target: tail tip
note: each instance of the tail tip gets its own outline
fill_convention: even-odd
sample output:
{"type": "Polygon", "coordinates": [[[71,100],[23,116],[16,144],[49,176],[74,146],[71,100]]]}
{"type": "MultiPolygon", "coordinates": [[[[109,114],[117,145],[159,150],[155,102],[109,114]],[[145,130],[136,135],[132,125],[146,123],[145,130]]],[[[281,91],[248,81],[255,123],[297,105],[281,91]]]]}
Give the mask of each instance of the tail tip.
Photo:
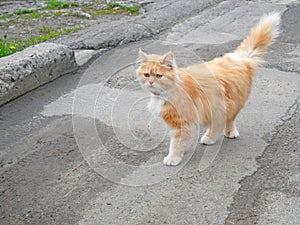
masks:
{"type": "Polygon", "coordinates": [[[282,13],[277,11],[276,11],[269,13],[265,15],[262,17],[260,22],[270,24],[271,27],[273,27],[273,38],[277,38],[280,33],[279,26],[281,21],[281,17],[282,13]]]}
{"type": "Polygon", "coordinates": [[[281,14],[283,13],[276,11],[269,13],[263,16],[261,20],[262,21],[268,21],[273,22],[271,23],[275,25],[273,26],[279,26],[279,25],[281,21],[281,14]]]}

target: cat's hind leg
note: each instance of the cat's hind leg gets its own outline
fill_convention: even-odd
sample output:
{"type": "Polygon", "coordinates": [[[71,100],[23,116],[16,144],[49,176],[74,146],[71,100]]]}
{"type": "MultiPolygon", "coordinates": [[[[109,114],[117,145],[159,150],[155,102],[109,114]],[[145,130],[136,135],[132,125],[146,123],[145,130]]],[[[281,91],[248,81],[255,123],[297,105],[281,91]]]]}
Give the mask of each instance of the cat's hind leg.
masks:
{"type": "Polygon", "coordinates": [[[226,127],[224,133],[225,137],[230,138],[232,139],[237,138],[240,136],[238,130],[236,128],[235,121],[234,119],[232,120],[227,120],[226,123],[226,127]]]}
{"type": "Polygon", "coordinates": [[[200,143],[206,145],[211,145],[215,143],[224,131],[226,124],[226,116],[224,103],[222,98],[217,98],[211,102],[218,106],[215,106],[211,107],[211,118],[209,122],[203,123],[208,125],[208,128],[206,132],[201,138],[200,143]]]}
{"type": "Polygon", "coordinates": [[[210,126],[207,130],[205,134],[201,137],[200,143],[203,144],[207,145],[211,145],[215,143],[217,141],[221,134],[224,129],[225,125],[221,122],[219,123],[215,123],[211,125],[210,126]]]}

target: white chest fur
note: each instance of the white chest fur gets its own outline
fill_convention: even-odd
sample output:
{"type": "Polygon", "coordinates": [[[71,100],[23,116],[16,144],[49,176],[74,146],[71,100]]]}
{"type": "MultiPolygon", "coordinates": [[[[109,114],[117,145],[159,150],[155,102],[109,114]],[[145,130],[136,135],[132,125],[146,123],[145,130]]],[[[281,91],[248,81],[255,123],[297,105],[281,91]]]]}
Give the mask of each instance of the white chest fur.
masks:
{"type": "Polygon", "coordinates": [[[157,96],[152,95],[151,98],[150,102],[148,104],[148,110],[154,115],[159,116],[160,113],[163,105],[166,102],[163,99],[157,96]]]}

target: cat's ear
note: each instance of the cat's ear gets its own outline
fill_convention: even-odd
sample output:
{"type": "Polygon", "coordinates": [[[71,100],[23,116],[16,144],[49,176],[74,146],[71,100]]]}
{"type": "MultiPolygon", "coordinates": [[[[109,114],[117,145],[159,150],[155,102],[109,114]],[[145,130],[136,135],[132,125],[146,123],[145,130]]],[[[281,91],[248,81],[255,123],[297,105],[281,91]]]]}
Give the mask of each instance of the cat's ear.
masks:
{"type": "Polygon", "coordinates": [[[147,62],[148,61],[148,57],[147,54],[140,49],[139,50],[139,56],[138,60],[140,63],[147,62]]]}
{"type": "Polygon", "coordinates": [[[162,61],[160,62],[163,64],[169,67],[173,67],[176,66],[175,63],[174,55],[172,51],[169,51],[164,57],[162,61]]]}

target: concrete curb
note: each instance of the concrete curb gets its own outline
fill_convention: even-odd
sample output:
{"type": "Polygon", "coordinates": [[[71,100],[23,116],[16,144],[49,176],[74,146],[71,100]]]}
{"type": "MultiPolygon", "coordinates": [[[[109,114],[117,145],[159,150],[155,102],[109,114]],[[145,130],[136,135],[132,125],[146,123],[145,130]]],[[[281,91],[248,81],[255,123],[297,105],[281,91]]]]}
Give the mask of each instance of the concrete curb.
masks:
{"type": "Polygon", "coordinates": [[[100,50],[110,48],[151,37],[169,28],[178,22],[203,10],[206,8],[221,2],[224,0],[206,0],[200,1],[196,0],[174,1],[164,1],[144,1],[140,5],[151,5],[143,15],[126,19],[127,20],[109,22],[101,24],[61,37],[54,41],[57,44],[51,43],[45,43],[29,47],[23,51],[6,57],[0,58],[0,106],[21,95],[29,91],[55,79],[60,76],[76,70],[81,66],[88,62],[97,51],[85,51],[88,50],[100,50]],[[80,56],[80,60],[75,60],[74,54],[74,50],[77,50],[76,55],[80,56]],[[81,55],[80,49],[84,50],[81,55]]]}
{"type": "Polygon", "coordinates": [[[60,76],[73,71],[77,69],[78,67],[75,61],[74,53],[75,52],[68,47],[63,45],[51,43],[43,43],[29,47],[22,51],[6,57],[0,58],[0,106],[9,101],[29,91],[55,79],[60,76]]]}

